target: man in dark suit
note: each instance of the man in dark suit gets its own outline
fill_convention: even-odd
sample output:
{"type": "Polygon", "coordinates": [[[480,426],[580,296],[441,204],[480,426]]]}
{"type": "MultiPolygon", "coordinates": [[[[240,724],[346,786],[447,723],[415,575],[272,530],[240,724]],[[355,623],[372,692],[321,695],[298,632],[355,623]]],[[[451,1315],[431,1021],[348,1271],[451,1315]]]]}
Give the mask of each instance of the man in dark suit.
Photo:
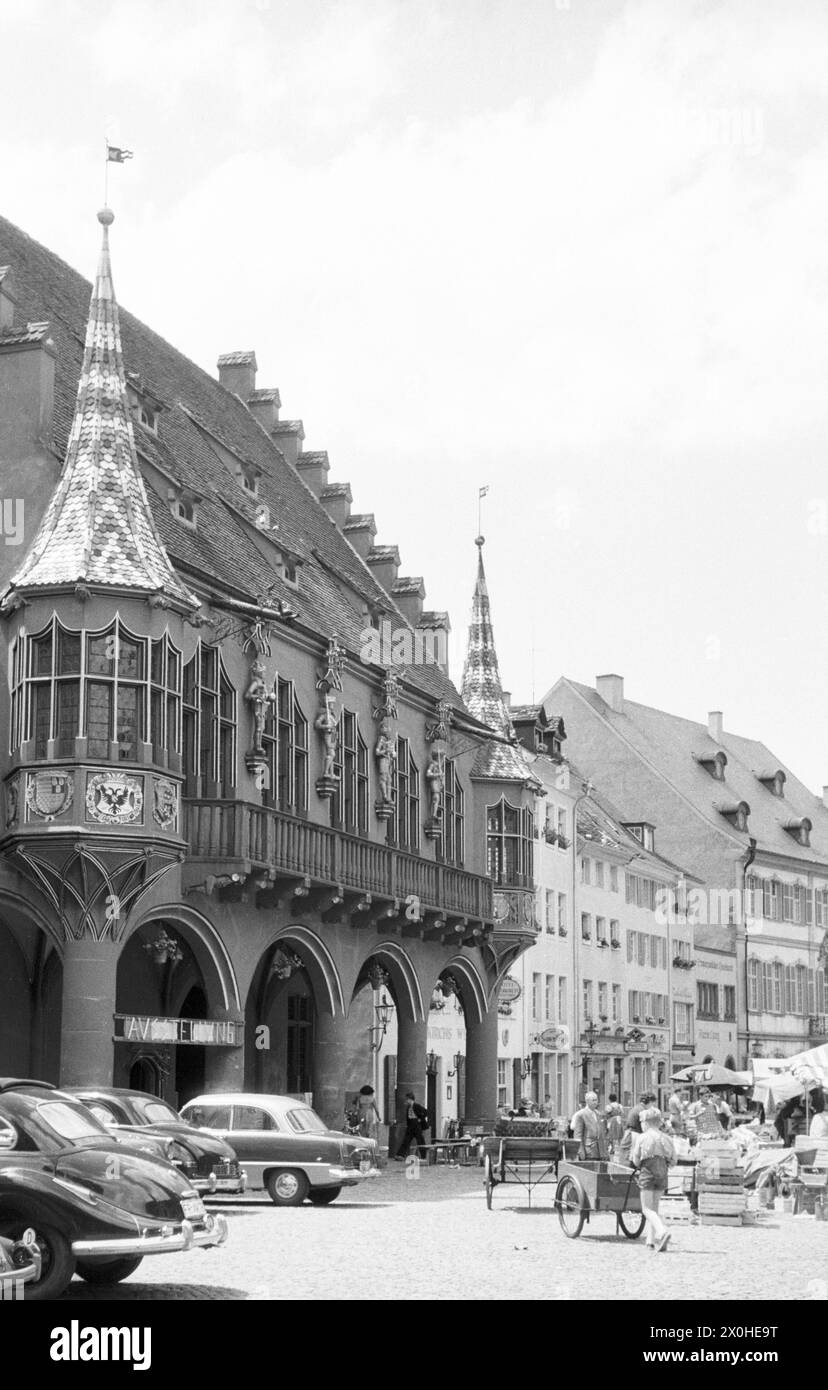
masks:
{"type": "Polygon", "coordinates": [[[428,1112],[423,1106],[417,1103],[413,1092],[407,1092],[405,1099],[405,1134],[396,1156],[397,1160],[403,1160],[407,1157],[412,1140],[416,1145],[419,1157],[425,1143],[424,1132],[429,1126],[428,1112]]]}

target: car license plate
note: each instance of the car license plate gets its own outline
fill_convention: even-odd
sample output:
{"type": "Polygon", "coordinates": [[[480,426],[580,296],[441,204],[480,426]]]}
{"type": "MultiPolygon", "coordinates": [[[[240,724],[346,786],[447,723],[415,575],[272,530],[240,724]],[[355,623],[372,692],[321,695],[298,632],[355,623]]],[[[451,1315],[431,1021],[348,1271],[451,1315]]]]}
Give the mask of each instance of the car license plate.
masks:
{"type": "Polygon", "coordinates": [[[191,1198],[183,1198],[181,1204],[184,1217],[189,1219],[205,1217],[205,1208],[201,1199],[197,1197],[191,1198]]]}

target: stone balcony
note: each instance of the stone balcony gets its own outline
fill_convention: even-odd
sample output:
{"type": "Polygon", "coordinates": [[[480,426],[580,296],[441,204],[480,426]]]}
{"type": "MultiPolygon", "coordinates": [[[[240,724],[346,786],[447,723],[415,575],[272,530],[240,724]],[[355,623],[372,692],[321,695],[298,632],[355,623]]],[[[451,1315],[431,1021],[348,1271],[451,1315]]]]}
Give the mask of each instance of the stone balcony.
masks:
{"type": "Polygon", "coordinates": [[[507,923],[494,925],[494,889],[489,878],[274,810],[239,801],[184,800],[182,829],[190,851],[182,871],[184,891],[215,890],[230,898],[254,896],[258,907],[285,905],[293,915],[316,911],[327,921],[350,920],[353,926],[370,926],[472,945],[510,932],[507,923]]]}

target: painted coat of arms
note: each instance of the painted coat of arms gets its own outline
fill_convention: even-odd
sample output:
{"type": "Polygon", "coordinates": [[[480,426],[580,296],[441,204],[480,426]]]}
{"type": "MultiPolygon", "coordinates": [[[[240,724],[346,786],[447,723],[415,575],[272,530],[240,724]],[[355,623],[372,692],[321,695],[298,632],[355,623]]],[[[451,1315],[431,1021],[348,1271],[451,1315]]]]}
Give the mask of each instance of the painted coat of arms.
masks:
{"type": "Polygon", "coordinates": [[[33,818],[51,821],[69,809],[73,803],[74,793],[74,779],[71,773],[56,771],[43,771],[29,774],[26,790],[26,802],[29,813],[29,820],[33,818]]]}
{"type": "Polygon", "coordinates": [[[153,816],[156,823],[164,830],[175,830],[178,812],[178,790],[176,785],[165,777],[154,782],[153,793],[154,797],[153,816]]]}
{"type": "Polygon", "coordinates": [[[138,778],[122,773],[97,773],[88,779],[86,794],[86,808],[90,818],[101,823],[122,825],[132,823],[140,819],[143,807],[143,796],[142,783],[138,778]]]}

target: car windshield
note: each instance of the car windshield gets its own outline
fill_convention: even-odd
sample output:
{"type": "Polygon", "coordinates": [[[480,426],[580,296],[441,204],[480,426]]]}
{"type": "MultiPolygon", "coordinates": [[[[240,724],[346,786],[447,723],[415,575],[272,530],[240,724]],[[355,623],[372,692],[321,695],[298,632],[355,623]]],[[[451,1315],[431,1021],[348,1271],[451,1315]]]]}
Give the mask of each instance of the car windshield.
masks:
{"type": "Polygon", "coordinates": [[[170,1106],[161,1100],[149,1099],[134,1099],[132,1103],[135,1112],[140,1122],[145,1124],[174,1123],[180,1123],[180,1115],[170,1106]]]}
{"type": "Polygon", "coordinates": [[[326,1126],[317,1114],[308,1107],[293,1108],[287,1112],[287,1119],[291,1126],[296,1132],[305,1133],[322,1133],[326,1132],[326,1126]]]}
{"type": "Polygon", "coordinates": [[[80,1105],[75,1106],[63,1101],[49,1101],[36,1106],[39,1119],[55,1133],[62,1138],[72,1141],[90,1138],[96,1139],[106,1132],[102,1124],[88,1111],[80,1105]]]}

